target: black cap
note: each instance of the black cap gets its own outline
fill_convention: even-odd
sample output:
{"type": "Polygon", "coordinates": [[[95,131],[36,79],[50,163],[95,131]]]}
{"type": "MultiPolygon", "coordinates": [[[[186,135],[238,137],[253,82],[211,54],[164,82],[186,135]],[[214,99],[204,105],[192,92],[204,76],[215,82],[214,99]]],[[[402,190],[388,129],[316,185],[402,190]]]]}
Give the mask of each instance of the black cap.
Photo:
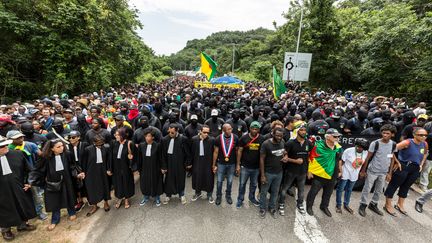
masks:
{"type": "Polygon", "coordinates": [[[80,132],[75,130],[74,130],[69,133],[69,137],[74,137],[81,136],[80,132]]]}
{"type": "Polygon", "coordinates": [[[124,119],[123,115],[117,115],[113,118],[117,121],[124,121],[124,119]]]}
{"type": "Polygon", "coordinates": [[[338,132],[339,131],[333,128],[331,128],[327,130],[326,133],[326,134],[334,136],[340,136],[342,135],[338,132]]]}

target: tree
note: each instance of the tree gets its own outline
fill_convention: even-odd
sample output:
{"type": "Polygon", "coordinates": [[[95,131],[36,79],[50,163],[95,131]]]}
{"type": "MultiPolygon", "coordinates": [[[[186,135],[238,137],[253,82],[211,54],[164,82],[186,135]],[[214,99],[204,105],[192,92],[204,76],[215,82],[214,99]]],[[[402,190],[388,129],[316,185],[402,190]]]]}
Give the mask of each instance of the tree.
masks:
{"type": "MultiPolygon", "coordinates": [[[[137,77],[143,72],[154,71],[152,63],[157,59],[150,48],[145,45],[135,32],[136,28],[141,28],[141,24],[138,19],[136,10],[130,9],[126,0],[94,0],[88,1],[80,0],[34,1],[16,0],[18,1],[3,1],[0,5],[0,21],[1,61],[0,76],[2,80],[1,87],[9,97],[24,97],[28,99],[37,98],[44,94],[51,94],[61,92],[79,92],[95,90],[113,85],[135,82],[137,77]]],[[[162,62],[161,67],[166,66],[166,61],[162,62]]]]}

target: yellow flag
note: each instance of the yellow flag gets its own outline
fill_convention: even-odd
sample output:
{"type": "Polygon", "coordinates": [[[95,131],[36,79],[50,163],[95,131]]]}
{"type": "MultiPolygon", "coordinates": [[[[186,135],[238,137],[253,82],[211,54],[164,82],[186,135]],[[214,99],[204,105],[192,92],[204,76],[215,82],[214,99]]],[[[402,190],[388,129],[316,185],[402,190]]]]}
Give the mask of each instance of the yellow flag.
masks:
{"type": "Polygon", "coordinates": [[[201,66],[199,72],[200,72],[206,75],[207,79],[210,81],[214,76],[217,71],[217,63],[214,61],[207,55],[203,52],[201,52],[201,66]]]}

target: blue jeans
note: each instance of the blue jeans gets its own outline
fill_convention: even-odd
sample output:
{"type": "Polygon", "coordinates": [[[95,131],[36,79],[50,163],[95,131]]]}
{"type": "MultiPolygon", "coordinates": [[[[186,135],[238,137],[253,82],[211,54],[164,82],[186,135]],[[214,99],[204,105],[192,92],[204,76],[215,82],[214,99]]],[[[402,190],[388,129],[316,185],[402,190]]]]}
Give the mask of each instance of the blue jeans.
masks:
{"type": "Polygon", "coordinates": [[[42,188],[38,187],[34,186],[36,187],[31,187],[31,189],[34,201],[35,206],[35,210],[37,214],[37,215],[41,215],[43,212],[43,205],[44,201],[43,196],[44,191],[42,188]]]}
{"type": "Polygon", "coordinates": [[[269,203],[268,207],[270,210],[275,209],[275,207],[279,191],[280,186],[282,179],[283,172],[277,173],[278,174],[273,174],[266,172],[265,171],[266,180],[267,178],[267,183],[261,185],[260,198],[260,209],[262,209],[266,210],[267,208],[267,195],[270,188],[271,188],[271,191],[269,203]]]}
{"type": "Polygon", "coordinates": [[[343,180],[341,179],[338,183],[338,185],[336,191],[336,205],[337,207],[341,207],[342,205],[342,192],[345,191],[344,198],[344,205],[347,206],[349,205],[350,201],[350,197],[354,186],[356,182],[357,181],[343,180]]]}
{"type": "Polygon", "coordinates": [[[243,202],[246,188],[246,184],[249,178],[250,178],[249,191],[249,200],[251,200],[255,199],[255,193],[257,185],[258,177],[259,173],[259,169],[252,169],[241,166],[240,177],[239,194],[237,200],[243,202]]]}
{"type": "MultiPolygon", "coordinates": [[[[60,210],[55,210],[57,211],[53,211],[52,214],[51,220],[51,224],[58,224],[60,221],[60,210]]],[[[67,208],[68,214],[70,216],[72,216],[76,214],[75,210],[72,208],[67,208]]]]}
{"type": "Polygon", "coordinates": [[[233,178],[235,170],[235,164],[224,164],[218,163],[217,166],[217,192],[216,196],[221,198],[222,194],[222,187],[225,174],[227,177],[226,197],[230,197],[231,193],[233,178]]]}

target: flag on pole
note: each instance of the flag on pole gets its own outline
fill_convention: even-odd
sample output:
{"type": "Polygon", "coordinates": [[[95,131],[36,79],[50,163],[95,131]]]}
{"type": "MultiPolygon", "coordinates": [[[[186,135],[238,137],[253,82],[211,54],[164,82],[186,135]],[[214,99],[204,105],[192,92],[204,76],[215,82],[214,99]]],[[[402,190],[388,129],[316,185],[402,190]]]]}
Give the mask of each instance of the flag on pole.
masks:
{"type": "Polygon", "coordinates": [[[217,71],[217,63],[213,60],[206,54],[203,52],[201,52],[201,66],[199,72],[205,74],[208,80],[210,81],[214,76],[217,71]]]}
{"type": "Polygon", "coordinates": [[[273,92],[275,99],[279,99],[281,95],[282,94],[286,92],[286,88],[285,85],[274,66],[273,67],[273,92]]]}

